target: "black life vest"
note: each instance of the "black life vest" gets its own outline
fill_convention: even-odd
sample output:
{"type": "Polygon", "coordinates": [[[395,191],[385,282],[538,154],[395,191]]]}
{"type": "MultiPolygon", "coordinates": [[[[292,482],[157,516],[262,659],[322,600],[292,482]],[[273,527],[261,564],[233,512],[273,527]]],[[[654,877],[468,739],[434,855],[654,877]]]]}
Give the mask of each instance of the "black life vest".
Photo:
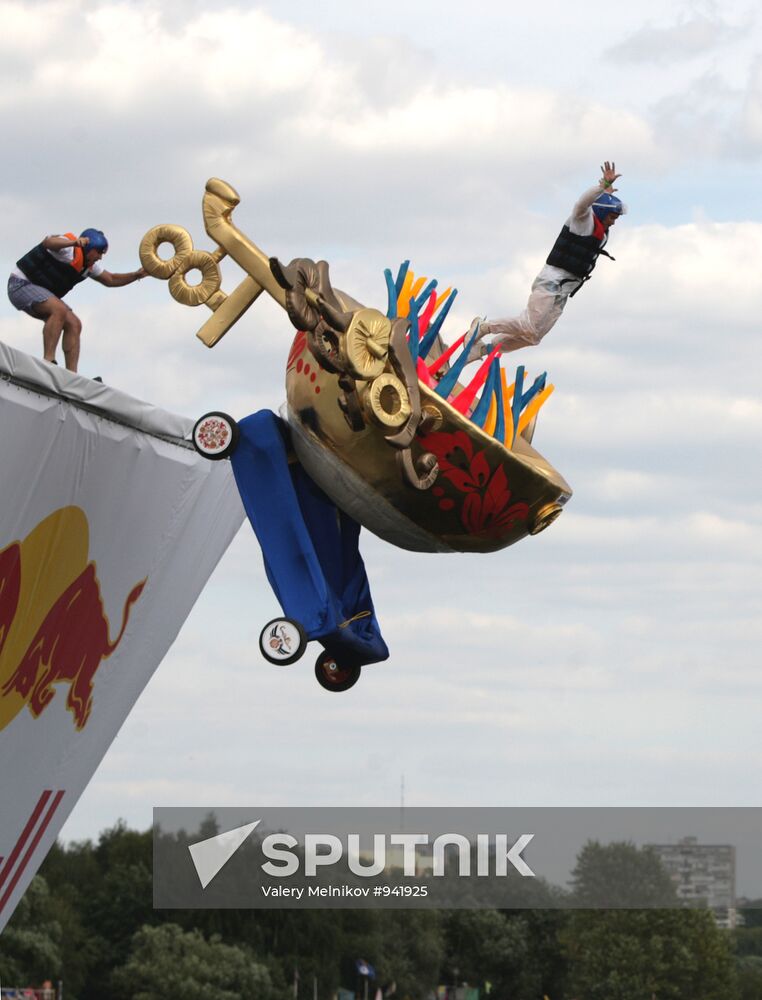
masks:
{"type": "MultiPolygon", "coordinates": [[[[83,249],[77,246],[73,247],[74,254],[72,262],[63,262],[57,259],[40,243],[23,256],[17,262],[17,267],[30,281],[50,291],[60,298],[67,294],[75,285],[85,280],[89,272],[85,262],[85,255],[83,249]]],[[[67,238],[76,239],[72,233],[66,233],[67,238]]]]}
{"type": "MultiPolygon", "coordinates": [[[[599,219],[595,216],[593,234],[585,236],[571,232],[568,225],[564,225],[545,263],[567,271],[579,278],[583,283],[588,280],[601,254],[614,259],[603,249],[608,239],[607,233],[599,219]]],[[[572,294],[579,290],[580,284],[572,294]]]]}

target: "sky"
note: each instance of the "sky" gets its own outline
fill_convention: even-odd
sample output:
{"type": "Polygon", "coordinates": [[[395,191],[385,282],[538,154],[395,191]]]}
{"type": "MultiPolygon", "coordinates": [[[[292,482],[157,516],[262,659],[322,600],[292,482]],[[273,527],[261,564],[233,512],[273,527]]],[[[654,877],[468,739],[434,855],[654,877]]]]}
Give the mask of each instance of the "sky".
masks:
{"type": "MultiPolygon", "coordinates": [[[[256,648],[260,627],[278,613],[252,532],[244,525],[64,828],[65,840],[93,837],[120,818],[144,830],[156,805],[397,806],[402,790],[409,805],[508,806],[758,805],[762,551],[758,342],[762,297],[756,262],[762,260],[762,22],[755,6],[740,2],[542,3],[293,3],[105,2],[0,2],[1,229],[7,269],[44,235],[95,226],[109,235],[108,270],[133,271],[141,238],[154,224],[179,223],[207,250],[199,206],[207,177],[221,176],[241,194],[235,223],[271,256],[327,258],[334,283],[364,303],[386,309],[383,270],[409,258],[413,269],[460,290],[443,333],[453,341],[476,315],[511,316],[523,307],[531,283],[576,198],[599,179],[602,161],[615,160],[628,213],[611,232],[610,253],[541,345],[503,360],[547,375],[557,389],[541,413],[533,444],[573,486],[574,497],[551,530],[488,556],[412,554],[363,533],[361,545],[391,660],[365,668],[357,687],[339,696],[321,690],[312,675],[317,645],[296,665],[278,668],[263,662],[256,648]]],[[[292,327],[275,303],[261,300],[212,352],[193,337],[209,313],[175,304],[163,282],[151,279],[118,290],[87,282],[69,296],[84,325],[80,371],[168,410],[194,417],[215,408],[236,416],[280,405],[292,327]]],[[[34,355],[41,349],[40,327],[6,303],[0,310],[0,340],[34,355]]],[[[226,288],[241,280],[234,266],[223,270],[226,288]]]]}

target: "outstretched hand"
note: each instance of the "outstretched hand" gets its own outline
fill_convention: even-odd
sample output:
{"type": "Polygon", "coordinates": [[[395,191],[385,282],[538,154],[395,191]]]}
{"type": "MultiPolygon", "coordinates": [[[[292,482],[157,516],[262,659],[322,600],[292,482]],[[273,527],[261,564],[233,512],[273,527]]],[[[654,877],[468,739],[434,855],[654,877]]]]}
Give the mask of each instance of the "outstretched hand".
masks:
{"type": "Polygon", "coordinates": [[[601,167],[602,177],[602,181],[606,183],[604,185],[608,191],[613,191],[617,189],[613,187],[614,182],[622,175],[616,172],[615,162],[604,161],[604,163],[601,167]]]}

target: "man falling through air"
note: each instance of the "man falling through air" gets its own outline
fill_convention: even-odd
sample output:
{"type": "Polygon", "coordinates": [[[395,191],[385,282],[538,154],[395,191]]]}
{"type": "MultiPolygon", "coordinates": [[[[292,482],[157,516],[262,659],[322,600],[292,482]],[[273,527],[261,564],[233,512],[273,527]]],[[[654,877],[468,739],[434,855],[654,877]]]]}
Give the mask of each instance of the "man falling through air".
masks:
{"type": "Polygon", "coordinates": [[[467,344],[476,331],[477,336],[469,351],[469,362],[485,357],[493,347],[498,346],[506,353],[527,346],[537,345],[556,323],[567,302],[589,278],[600,255],[611,256],[604,251],[610,228],[627,209],[615,194],[614,182],[622,175],[616,173],[615,164],[606,161],[601,169],[603,175],[597,185],[584,193],[577,202],[562,229],[542,269],[533,283],[527,306],[518,317],[492,320],[474,319],[466,339],[467,344]],[[492,343],[488,345],[483,340],[492,337],[492,343]]]}

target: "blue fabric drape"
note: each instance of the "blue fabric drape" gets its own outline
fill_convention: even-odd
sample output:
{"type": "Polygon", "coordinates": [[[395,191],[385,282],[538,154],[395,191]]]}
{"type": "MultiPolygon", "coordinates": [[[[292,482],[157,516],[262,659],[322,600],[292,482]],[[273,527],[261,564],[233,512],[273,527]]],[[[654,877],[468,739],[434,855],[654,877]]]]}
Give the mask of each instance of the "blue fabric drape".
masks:
{"type": "Polygon", "coordinates": [[[247,514],[262,549],[267,577],[286,617],[299,621],[310,639],[318,640],[343,663],[366,664],[386,659],[389,653],[375,615],[367,575],[358,547],[360,525],[337,508],[297,462],[289,465],[287,451],[288,429],[284,422],[269,410],[262,410],[240,421],[240,440],[231,460],[235,478],[247,514]],[[371,615],[349,621],[365,611],[371,615]]]}

